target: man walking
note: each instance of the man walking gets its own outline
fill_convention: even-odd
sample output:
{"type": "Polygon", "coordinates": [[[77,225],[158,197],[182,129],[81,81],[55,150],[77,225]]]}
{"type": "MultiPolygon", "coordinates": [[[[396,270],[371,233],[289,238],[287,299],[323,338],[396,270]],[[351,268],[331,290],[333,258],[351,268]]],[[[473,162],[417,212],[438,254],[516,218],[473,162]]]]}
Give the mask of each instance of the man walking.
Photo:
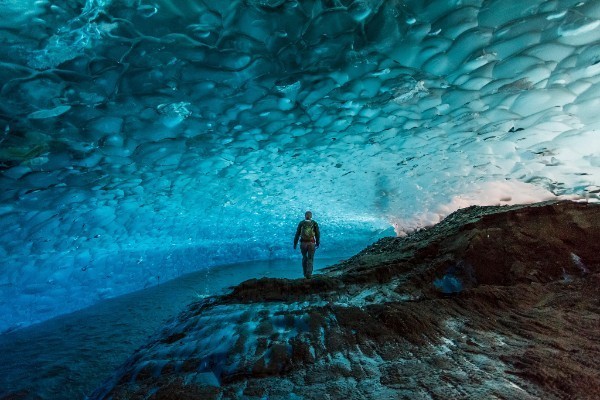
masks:
{"type": "Polygon", "coordinates": [[[318,223],[312,220],[312,212],[308,210],[305,214],[305,219],[298,224],[297,230],[294,239],[294,249],[297,248],[298,241],[300,238],[300,247],[302,255],[302,264],[304,276],[308,279],[311,278],[313,270],[313,264],[315,249],[319,247],[320,243],[320,233],[318,223]]]}

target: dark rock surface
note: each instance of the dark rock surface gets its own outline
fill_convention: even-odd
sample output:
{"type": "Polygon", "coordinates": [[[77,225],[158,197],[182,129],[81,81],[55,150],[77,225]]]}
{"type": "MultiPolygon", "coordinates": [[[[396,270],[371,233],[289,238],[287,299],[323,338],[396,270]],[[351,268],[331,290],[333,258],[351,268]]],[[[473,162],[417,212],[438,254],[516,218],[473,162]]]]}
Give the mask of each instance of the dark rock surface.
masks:
{"type": "Polygon", "coordinates": [[[471,207],[454,213],[439,224],[402,238],[384,238],[350,259],[309,280],[260,279],[244,282],[226,296],[211,298],[194,304],[167,327],[157,339],[140,349],[93,398],[102,399],[452,399],[593,399],[600,398],[600,243],[600,204],[560,202],[508,207],[471,207]]]}

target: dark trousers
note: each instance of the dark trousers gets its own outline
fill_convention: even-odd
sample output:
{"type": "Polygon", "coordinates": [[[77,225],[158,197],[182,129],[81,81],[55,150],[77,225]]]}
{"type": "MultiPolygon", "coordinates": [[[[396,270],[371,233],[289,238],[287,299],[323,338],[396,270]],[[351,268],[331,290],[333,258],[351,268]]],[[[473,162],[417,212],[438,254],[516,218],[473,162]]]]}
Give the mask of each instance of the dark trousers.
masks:
{"type": "Polygon", "coordinates": [[[303,271],[305,278],[311,278],[313,270],[313,265],[315,250],[315,243],[309,242],[301,242],[300,246],[302,257],[302,263],[303,271]]]}

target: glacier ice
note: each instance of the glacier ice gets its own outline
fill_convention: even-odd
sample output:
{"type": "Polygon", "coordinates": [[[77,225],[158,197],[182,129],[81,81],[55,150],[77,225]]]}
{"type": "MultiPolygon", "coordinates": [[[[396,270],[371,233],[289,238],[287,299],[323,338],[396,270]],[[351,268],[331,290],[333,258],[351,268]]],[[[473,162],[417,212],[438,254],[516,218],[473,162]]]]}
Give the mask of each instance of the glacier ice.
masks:
{"type": "Polygon", "coordinates": [[[600,191],[600,91],[600,7],[595,0],[536,0],[510,3],[497,0],[442,1],[356,0],[149,1],[145,0],[9,1],[0,2],[0,137],[0,288],[0,331],[31,323],[198,269],[233,261],[291,257],[293,230],[306,209],[312,209],[323,230],[322,256],[345,256],[385,233],[402,233],[433,223],[459,206],[534,201],[558,196],[596,200],[600,191]]]}

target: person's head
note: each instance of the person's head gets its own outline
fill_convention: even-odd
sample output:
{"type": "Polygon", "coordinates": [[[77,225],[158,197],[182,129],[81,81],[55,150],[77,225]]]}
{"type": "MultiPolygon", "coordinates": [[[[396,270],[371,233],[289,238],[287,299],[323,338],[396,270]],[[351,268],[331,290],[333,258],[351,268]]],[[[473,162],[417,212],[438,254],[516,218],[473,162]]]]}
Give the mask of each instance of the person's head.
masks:
{"type": "Polygon", "coordinates": [[[305,219],[308,220],[312,219],[312,212],[310,211],[306,211],[305,215],[305,219]]]}

